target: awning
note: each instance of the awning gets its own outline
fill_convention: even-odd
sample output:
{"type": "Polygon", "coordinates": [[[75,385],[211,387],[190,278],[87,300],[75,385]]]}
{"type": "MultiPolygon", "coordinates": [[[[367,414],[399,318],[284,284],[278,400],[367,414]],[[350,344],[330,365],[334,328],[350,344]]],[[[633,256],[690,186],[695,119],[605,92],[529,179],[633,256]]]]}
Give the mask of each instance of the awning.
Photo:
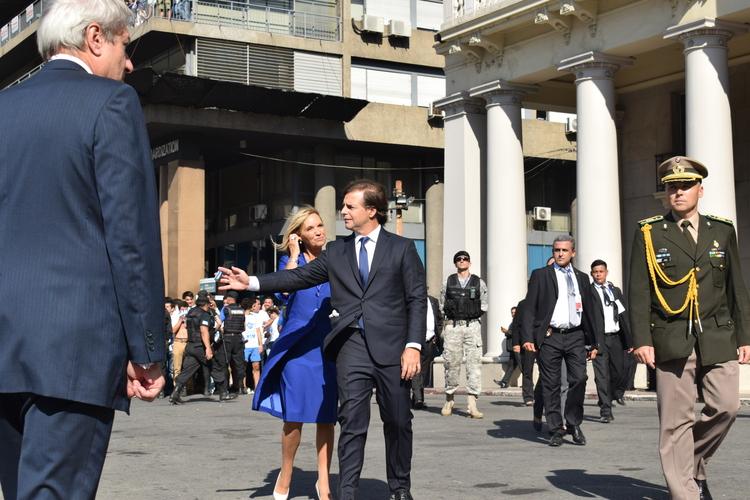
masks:
{"type": "Polygon", "coordinates": [[[311,93],[307,93],[220,81],[172,73],[156,74],[151,68],[144,68],[127,75],[125,81],[136,89],[144,104],[164,104],[200,108],[216,108],[255,113],[331,120],[349,122],[369,103],[365,100],[311,93]]]}

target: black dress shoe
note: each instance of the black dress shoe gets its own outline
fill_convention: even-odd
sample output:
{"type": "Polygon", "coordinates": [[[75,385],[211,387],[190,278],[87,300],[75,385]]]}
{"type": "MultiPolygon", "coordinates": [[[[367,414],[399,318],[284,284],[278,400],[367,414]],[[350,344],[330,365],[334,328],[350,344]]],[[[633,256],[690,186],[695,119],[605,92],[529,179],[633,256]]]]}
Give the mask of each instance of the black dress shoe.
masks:
{"type": "Polygon", "coordinates": [[[413,409],[418,410],[424,409],[426,406],[424,402],[425,401],[417,400],[415,401],[413,401],[412,406],[413,409]]]}
{"type": "Polygon", "coordinates": [[[616,401],[619,405],[623,406],[627,405],[623,397],[616,399],[616,401]]]}
{"type": "Polygon", "coordinates": [[[549,446],[554,447],[558,447],[562,445],[563,443],[563,431],[561,430],[556,430],[550,439],[548,443],[549,446]]]}
{"type": "Polygon", "coordinates": [[[614,419],[614,417],[609,415],[603,415],[599,418],[599,422],[602,423],[609,423],[613,421],[614,419]]]}
{"type": "Polygon", "coordinates": [[[508,386],[508,382],[504,381],[501,381],[499,385],[500,385],[501,388],[507,388],[508,386]]]}
{"type": "Polygon", "coordinates": [[[397,489],[392,495],[391,493],[390,499],[393,500],[413,500],[413,498],[408,489],[397,489]]]}
{"type": "Polygon", "coordinates": [[[235,399],[239,396],[237,394],[226,392],[224,392],[220,394],[220,401],[226,401],[235,399]]]}
{"type": "Polygon", "coordinates": [[[532,421],[533,428],[538,432],[541,432],[542,428],[542,418],[538,418],[534,417],[532,421]]]}
{"type": "Polygon", "coordinates": [[[567,425],[567,431],[572,437],[573,441],[577,444],[582,446],[586,444],[586,439],[579,425],[567,425]]]}
{"type": "Polygon", "coordinates": [[[700,500],[712,500],[712,497],[708,488],[706,480],[701,480],[695,479],[697,486],[698,484],[699,491],[700,497],[699,495],[700,500]]]}

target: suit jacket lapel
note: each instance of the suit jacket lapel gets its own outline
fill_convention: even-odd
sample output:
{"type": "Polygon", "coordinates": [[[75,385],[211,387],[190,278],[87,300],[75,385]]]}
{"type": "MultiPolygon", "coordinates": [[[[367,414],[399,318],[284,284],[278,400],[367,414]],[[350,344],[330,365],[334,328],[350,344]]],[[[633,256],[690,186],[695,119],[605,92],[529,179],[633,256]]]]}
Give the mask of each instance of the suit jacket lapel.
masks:
{"type": "Polygon", "coordinates": [[[362,287],[362,285],[355,253],[356,240],[354,234],[353,234],[348,237],[345,240],[344,246],[346,258],[349,263],[350,267],[352,271],[356,282],[362,287]]]}
{"type": "Polygon", "coordinates": [[[714,238],[713,233],[713,226],[709,226],[705,217],[700,215],[699,225],[697,247],[697,251],[696,258],[706,252],[710,246],[714,238]]]}
{"type": "Polygon", "coordinates": [[[665,229],[661,228],[657,230],[663,231],[665,239],[666,239],[673,243],[693,259],[695,257],[693,250],[689,245],[681,229],[673,219],[671,212],[665,217],[667,228],[665,229]]]}
{"type": "Polygon", "coordinates": [[[553,265],[547,266],[548,268],[547,276],[549,281],[551,282],[552,288],[554,292],[554,297],[556,301],[560,293],[559,292],[557,278],[555,273],[555,269],[553,265]]]}
{"type": "Polygon", "coordinates": [[[390,235],[382,226],[377,241],[369,274],[367,286],[364,287],[365,291],[369,287],[378,271],[386,253],[385,247],[388,243],[390,235]]]}

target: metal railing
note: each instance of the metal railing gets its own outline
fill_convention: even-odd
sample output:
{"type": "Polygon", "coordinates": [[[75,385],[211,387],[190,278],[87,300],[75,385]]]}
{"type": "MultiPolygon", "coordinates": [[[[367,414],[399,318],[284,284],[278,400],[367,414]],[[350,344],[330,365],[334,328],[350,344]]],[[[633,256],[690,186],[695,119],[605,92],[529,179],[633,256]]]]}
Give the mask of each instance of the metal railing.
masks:
{"type": "Polygon", "coordinates": [[[156,9],[149,9],[134,17],[134,25],[146,23],[152,18],[167,18],[172,21],[191,22],[202,24],[241,28],[258,31],[331,41],[341,41],[341,19],[336,16],[329,16],[276,8],[254,5],[245,0],[185,0],[179,10],[176,3],[171,12],[160,12],[156,9]]]}
{"type": "Polygon", "coordinates": [[[42,15],[45,5],[45,0],[37,0],[24,9],[8,23],[0,28],[0,47],[4,46],[20,34],[42,15]]]}

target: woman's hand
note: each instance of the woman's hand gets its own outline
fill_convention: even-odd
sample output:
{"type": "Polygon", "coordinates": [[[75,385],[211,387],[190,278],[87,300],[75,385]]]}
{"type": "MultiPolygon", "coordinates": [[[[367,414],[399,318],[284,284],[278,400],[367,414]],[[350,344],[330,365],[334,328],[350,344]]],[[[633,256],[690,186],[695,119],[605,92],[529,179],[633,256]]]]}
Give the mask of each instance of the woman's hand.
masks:
{"type": "Polygon", "coordinates": [[[300,243],[300,237],[296,234],[292,233],[289,237],[288,244],[288,248],[290,256],[290,260],[296,261],[299,256],[301,252],[300,243]]]}
{"type": "Polygon", "coordinates": [[[218,289],[223,291],[228,290],[232,290],[243,291],[248,289],[249,283],[249,278],[247,273],[243,270],[234,266],[230,269],[222,267],[218,267],[218,270],[222,272],[222,276],[219,281],[221,285],[218,289]]]}

